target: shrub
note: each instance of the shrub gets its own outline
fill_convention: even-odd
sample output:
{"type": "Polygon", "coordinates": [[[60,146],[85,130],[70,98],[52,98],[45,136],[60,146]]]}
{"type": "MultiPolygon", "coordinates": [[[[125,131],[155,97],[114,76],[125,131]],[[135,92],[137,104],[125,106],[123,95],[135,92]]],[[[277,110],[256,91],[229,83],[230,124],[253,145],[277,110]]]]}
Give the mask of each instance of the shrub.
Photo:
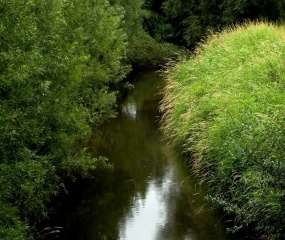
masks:
{"type": "Polygon", "coordinates": [[[178,47],[172,44],[168,43],[159,42],[156,40],[150,37],[144,32],[140,37],[137,38],[130,48],[129,53],[129,58],[133,67],[135,68],[146,69],[158,68],[160,66],[167,63],[171,59],[176,57],[177,53],[182,51],[178,47]]]}

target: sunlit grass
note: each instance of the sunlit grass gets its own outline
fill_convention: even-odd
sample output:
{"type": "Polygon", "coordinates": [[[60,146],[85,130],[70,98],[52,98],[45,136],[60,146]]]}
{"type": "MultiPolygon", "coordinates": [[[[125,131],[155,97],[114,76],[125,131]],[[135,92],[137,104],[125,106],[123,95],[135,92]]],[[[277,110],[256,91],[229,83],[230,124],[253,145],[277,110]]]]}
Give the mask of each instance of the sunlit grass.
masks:
{"type": "Polygon", "coordinates": [[[216,203],[224,208],[228,213],[237,215],[235,230],[247,226],[253,226],[264,239],[279,239],[285,237],[284,223],[285,215],[284,211],[285,203],[285,122],[285,27],[265,23],[251,23],[230,29],[208,38],[208,40],[200,44],[194,56],[177,64],[174,68],[166,70],[167,84],[161,109],[164,113],[162,127],[166,134],[187,153],[191,153],[193,170],[202,180],[207,182],[211,194],[210,198],[216,203]]]}

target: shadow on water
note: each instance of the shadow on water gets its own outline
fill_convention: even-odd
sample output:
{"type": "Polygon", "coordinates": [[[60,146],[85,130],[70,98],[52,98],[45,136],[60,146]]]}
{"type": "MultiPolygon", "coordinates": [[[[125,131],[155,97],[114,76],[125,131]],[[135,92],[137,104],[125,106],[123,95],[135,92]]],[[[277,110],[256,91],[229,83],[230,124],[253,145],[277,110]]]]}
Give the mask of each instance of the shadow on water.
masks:
{"type": "Polygon", "coordinates": [[[159,121],[158,103],[161,98],[157,93],[163,82],[160,76],[153,72],[137,73],[134,80],[136,86],[121,103],[119,116],[107,124],[104,128],[100,139],[96,138],[89,143],[92,155],[96,156],[100,155],[108,157],[114,168],[96,172],[93,180],[79,180],[79,187],[75,188],[59,205],[58,213],[52,217],[49,222],[50,226],[59,226],[64,227],[58,236],[50,235],[48,239],[75,240],[117,240],[207,240],[211,239],[222,240],[228,239],[220,217],[203,199],[204,193],[189,174],[185,163],[175,153],[171,147],[167,145],[158,129],[159,121]]]}

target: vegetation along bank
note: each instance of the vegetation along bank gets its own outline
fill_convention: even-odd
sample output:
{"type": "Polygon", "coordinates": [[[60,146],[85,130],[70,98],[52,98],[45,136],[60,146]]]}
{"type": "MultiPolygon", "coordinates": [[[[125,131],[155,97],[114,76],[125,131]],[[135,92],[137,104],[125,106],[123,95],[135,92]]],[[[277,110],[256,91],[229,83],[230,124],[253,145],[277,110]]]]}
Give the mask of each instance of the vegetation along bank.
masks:
{"type": "MultiPolygon", "coordinates": [[[[177,51],[177,47],[164,41],[175,43],[191,48],[209,31],[214,31],[230,24],[260,17],[275,21],[284,19],[284,1],[278,0],[266,1],[148,0],[21,0],[14,1],[0,0],[0,239],[33,239],[33,225],[48,214],[47,205],[51,196],[64,192],[64,179],[87,175],[97,167],[106,167],[108,163],[104,157],[92,158],[78,144],[90,135],[98,133],[103,122],[115,116],[116,91],[132,68],[154,68],[168,60],[177,51]]],[[[197,74],[213,74],[214,79],[223,79],[217,76],[219,67],[225,66],[224,71],[231,69],[225,64],[228,62],[237,67],[236,61],[240,60],[236,73],[232,75],[233,84],[227,81],[212,81],[212,85],[196,85],[197,89],[195,101],[203,101],[205,105],[193,105],[193,109],[198,116],[189,129],[185,124],[185,133],[177,134],[178,128],[171,119],[171,113],[179,109],[185,113],[172,115],[182,129],[182,120],[195,118],[186,115],[185,106],[175,105],[188,92],[179,91],[171,86],[165,99],[175,98],[172,106],[167,99],[164,103],[165,117],[165,124],[173,125],[172,132],[176,137],[176,141],[185,144],[185,151],[195,152],[196,159],[201,159],[201,169],[197,160],[195,169],[209,178],[210,174],[216,174],[214,179],[227,189],[229,183],[225,178],[218,175],[224,172],[231,176],[230,171],[249,175],[233,174],[232,193],[218,195],[219,185],[213,184],[213,200],[226,206],[230,213],[238,213],[239,226],[254,224],[258,216],[245,214],[237,200],[230,204],[226,200],[236,197],[233,193],[234,186],[244,187],[243,201],[249,200],[252,194],[256,194],[256,200],[250,202],[256,209],[263,203],[267,206],[260,215],[272,210],[272,214],[258,222],[257,229],[267,229],[268,236],[283,236],[280,228],[284,198],[282,192],[282,143],[281,134],[283,130],[280,119],[282,104],[278,105],[278,94],[281,90],[282,76],[283,42],[277,41],[282,34],[282,28],[270,26],[267,34],[268,40],[257,39],[265,46],[263,54],[251,55],[246,47],[255,42],[258,37],[242,37],[244,44],[240,43],[240,51],[235,50],[236,57],[232,56],[233,61],[229,60],[231,48],[221,46],[219,54],[215,53],[205,66],[205,72],[196,67],[197,74]],[[255,100],[247,97],[246,93],[232,90],[239,86],[238,76],[243,74],[248,77],[257,74],[261,78],[267,76],[271,79],[267,89],[260,79],[254,86],[268,91],[267,94],[276,98],[276,104],[270,104],[269,97],[260,90],[256,91],[256,102],[261,102],[268,98],[265,104],[254,105],[255,108],[269,106],[265,113],[251,114],[245,108],[245,114],[239,117],[247,118],[246,113],[250,115],[249,122],[235,129],[234,134],[249,132],[253,138],[250,158],[244,156],[242,163],[232,170],[225,163],[222,170],[217,170],[219,164],[207,157],[209,149],[215,149],[216,155],[225,153],[209,146],[204,149],[207,154],[196,151],[195,143],[190,145],[184,143],[197,139],[198,146],[208,146],[198,144],[202,135],[215,133],[195,129],[200,123],[207,129],[211,129],[219,134],[231,138],[225,131],[216,126],[208,127],[217,118],[221,125],[223,116],[217,114],[220,110],[216,105],[220,100],[202,98],[211,90],[213,95],[224,97],[230,94],[246,102],[255,100]],[[255,68],[247,69],[247,63],[258,64],[254,61],[266,61],[265,74],[255,68]],[[277,225],[266,225],[275,211],[277,225]],[[262,188],[257,189],[259,185],[266,186],[269,193],[263,198],[262,188]],[[254,188],[257,192],[249,191],[248,185],[250,181],[257,184],[254,188]],[[262,148],[265,155],[257,159],[256,154],[262,148]],[[215,91],[213,86],[220,87],[227,93],[215,91]],[[251,174],[245,169],[258,169],[251,174]],[[226,84],[234,87],[226,91],[226,84]],[[267,134],[268,138],[264,142],[262,136],[267,134]],[[270,151],[276,151],[269,160],[270,151]],[[203,117],[214,120],[204,122],[203,117]],[[259,184],[254,178],[261,177],[259,184]],[[254,128],[248,127],[251,120],[254,128]],[[268,58],[276,53],[275,59],[268,58]],[[186,132],[193,128],[192,134],[186,132]],[[262,161],[263,165],[254,163],[262,161]],[[275,110],[279,105],[280,111],[275,110]]],[[[231,146],[238,154],[247,153],[242,147],[250,140],[244,137],[244,141],[237,143],[230,141],[222,147],[231,146]]],[[[169,79],[178,79],[178,70],[188,65],[183,61],[173,70],[169,70],[169,79]]],[[[191,61],[201,67],[198,63],[206,50],[204,44],[191,61]]],[[[209,41],[219,45],[223,40],[223,34],[209,41]]],[[[238,112],[242,105],[238,104],[233,110],[238,112]]],[[[234,118],[232,125],[239,123],[238,118],[234,118]]],[[[248,81],[248,89],[252,88],[252,83],[248,81]]],[[[193,75],[194,85],[198,75],[193,75]]],[[[231,126],[227,121],[225,129],[231,126]]],[[[210,144],[212,138],[205,138],[210,144]]],[[[229,102],[234,102],[234,98],[229,98],[229,102]]],[[[189,69],[182,74],[188,75],[189,69]]]]}
{"type": "Polygon", "coordinates": [[[233,231],[241,229],[253,229],[260,239],[285,239],[285,231],[285,115],[285,27],[266,23],[251,23],[213,35],[204,42],[200,44],[193,56],[176,64],[174,68],[169,68],[166,74],[167,84],[161,108],[163,112],[163,129],[188,157],[194,172],[208,188],[209,192],[208,198],[230,215],[235,216],[233,231]]]}

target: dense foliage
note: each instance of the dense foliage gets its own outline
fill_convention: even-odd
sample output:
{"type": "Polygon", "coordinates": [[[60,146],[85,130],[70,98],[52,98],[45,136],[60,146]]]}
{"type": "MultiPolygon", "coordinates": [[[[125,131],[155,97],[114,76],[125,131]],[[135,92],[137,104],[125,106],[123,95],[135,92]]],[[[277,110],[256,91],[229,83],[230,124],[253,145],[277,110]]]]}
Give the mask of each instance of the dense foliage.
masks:
{"type": "Polygon", "coordinates": [[[106,164],[104,158],[94,159],[87,154],[85,149],[81,149],[78,143],[93,131],[97,131],[100,124],[110,117],[114,117],[115,93],[110,90],[123,79],[131,69],[130,62],[135,67],[156,67],[168,59],[176,48],[170,45],[160,43],[148,36],[142,26],[144,12],[141,8],[143,1],[99,0],[29,0],[10,1],[0,0],[0,126],[1,130],[0,141],[0,239],[30,239],[28,221],[47,215],[46,204],[52,195],[56,194],[65,188],[61,177],[72,177],[76,174],[86,175],[99,165],[106,164]]]}
{"type": "Polygon", "coordinates": [[[76,173],[87,174],[89,170],[96,168],[100,164],[105,164],[103,159],[93,159],[84,153],[84,149],[78,149],[76,142],[91,133],[91,127],[96,128],[104,120],[114,115],[115,94],[109,91],[110,84],[121,80],[126,74],[129,68],[124,64],[126,56],[127,38],[122,29],[123,9],[116,5],[112,6],[105,0],[74,0],[70,1],[52,0],[11,1],[1,0],[0,5],[0,108],[0,183],[0,239],[29,239],[26,219],[37,218],[47,214],[46,205],[52,195],[58,193],[64,186],[60,177],[65,176],[72,176],[76,173]]]}
{"type": "Polygon", "coordinates": [[[152,38],[149,34],[145,29],[142,23],[145,18],[151,14],[151,11],[146,11],[148,10],[142,8],[144,5],[144,0],[113,0],[110,2],[118,4],[123,7],[125,13],[124,16],[123,29],[127,36],[128,42],[127,57],[129,61],[134,69],[157,68],[161,65],[169,61],[170,58],[176,57],[176,53],[179,51],[177,46],[169,43],[164,42],[165,39],[158,39],[152,38]]]}
{"type": "Polygon", "coordinates": [[[176,43],[186,45],[192,47],[202,38],[210,32],[214,31],[219,31],[223,28],[230,25],[243,22],[245,20],[268,19],[266,20],[275,21],[284,20],[285,16],[285,2],[282,0],[260,0],[262,1],[252,0],[245,1],[239,0],[219,0],[217,1],[209,0],[146,0],[146,8],[151,9],[154,13],[150,16],[145,23],[147,28],[153,37],[165,39],[176,43]]]}
{"type": "Polygon", "coordinates": [[[247,25],[225,31],[210,38],[198,48],[194,56],[177,64],[173,69],[168,69],[165,96],[161,107],[164,112],[163,127],[167,135],[171,135],[177,145],[181,146],[186,153],[190,153],[193,170],[209,187],[209,199],[224,209],[228,214],[236,216],[233,231],[246,228],[253,228],[261,239],[285,239],[285,181],[285,129],[284,114],[285,110],[284,97],[285,71],[285,28],[262,23],[247,25]]]}

